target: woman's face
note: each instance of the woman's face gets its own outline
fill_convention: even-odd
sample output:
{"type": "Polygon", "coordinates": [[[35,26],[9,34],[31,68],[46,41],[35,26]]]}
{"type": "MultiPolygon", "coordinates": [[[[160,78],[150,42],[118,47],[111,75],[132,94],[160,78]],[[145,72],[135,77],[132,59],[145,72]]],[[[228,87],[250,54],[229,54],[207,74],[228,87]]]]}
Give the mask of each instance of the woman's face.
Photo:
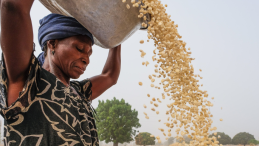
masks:
{"type": "Polygon", "coordinates": [[[79,36],[75,36],[67,38],[57,41],[55,48],[52,48],[55,50],[55,54],[48,54],[53,57],[51,57],[52,62],[56,65],[55,66],[59,68],[67,77],[75,79],[79,78],[84,72],[90,61],[89,57],[91,56],[92,52],[92,43],[90,39],[86,36],[80,35],[79,36]]]}

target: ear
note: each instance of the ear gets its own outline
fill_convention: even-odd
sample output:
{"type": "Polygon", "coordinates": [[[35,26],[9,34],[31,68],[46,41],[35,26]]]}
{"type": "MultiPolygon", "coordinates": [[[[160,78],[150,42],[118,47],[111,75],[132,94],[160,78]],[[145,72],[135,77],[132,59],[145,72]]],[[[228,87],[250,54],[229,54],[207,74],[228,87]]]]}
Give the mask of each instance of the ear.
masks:
{"type": "Polygon", "coordinates": [[[54,51],[57,46],[58,42],[58,40],[50,40],[48,41],[47,42],[47,46],[49,50],[50,51],[54,51]]]}

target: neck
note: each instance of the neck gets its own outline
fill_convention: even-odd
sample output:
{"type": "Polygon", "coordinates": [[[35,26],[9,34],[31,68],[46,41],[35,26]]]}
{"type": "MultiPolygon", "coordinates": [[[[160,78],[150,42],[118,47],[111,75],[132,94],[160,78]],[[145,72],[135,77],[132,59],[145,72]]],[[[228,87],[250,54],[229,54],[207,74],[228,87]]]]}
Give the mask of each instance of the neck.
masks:
{"type": "Polygon", "coordinates": [[[56,66],[50,66],[50,73],[54,74],[65,86],[69,86],[70,84],[70,78],[64,74],[64,73],[61,69],[56,66]]]}
{"type": "Polygon", "coordinates": [[[67,76],[65,74],[61,69],[52,62],[53,63],[49,63],[51,62],[47,56],[45,57],[45,61],[42,67],[46,70],[55,75],[65,86],[69,86],[70,84],[70,78],[67,76]]]}

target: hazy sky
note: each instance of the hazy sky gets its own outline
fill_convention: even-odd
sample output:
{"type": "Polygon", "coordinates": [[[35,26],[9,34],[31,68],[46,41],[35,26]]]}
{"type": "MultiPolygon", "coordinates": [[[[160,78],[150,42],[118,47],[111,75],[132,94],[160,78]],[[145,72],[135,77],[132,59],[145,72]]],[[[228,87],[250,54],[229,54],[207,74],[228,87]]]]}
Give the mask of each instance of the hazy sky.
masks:
{"type": "MultiPolygon", "coordinates": [[[[217,127],[219,132],[224,132],[232,137],[239,132],[248,132],[252,134],[259,140],[259,100],[258,96],[259,78],[259,70],[256,64],[259,64],[259,27],[259,22],[258,18],[259,10],[259,1],[257,0],[168,0],[162,0],[162,3],[168,4],[167,13],[171,15],[172,20],[179,25],[178,29],[184,40],[191,49],[192,53],[192,57],[196,58],[193,64],[197,74],[200,68],[204,71],[199,74],[204,77],[201,81],[204,85],[202,89],[207,90],[209,94],[209,98],[216,97],[213,101],[214,107],[209,109],[214,116],[214,121],[213,126],[217,127]],[[218,121],[223,118],[223,122],[218,121]]],[[[142,126],[138,131],[145,132],[149,132],[155,135],[160,135],[163,141],[165,140],[158,128],[165,128],[163,122],[167,121],[165,114],[155,115],[150,109],[150,99],[146,95],[148,92],[152,97],[161,98],[162,91],[156,90],[150,87],[150,82],[148,75],[154,73],[154,64],[151,58],[154,47],[152,42],[146,43],[142,45],[138,42],[142,39],[147,40],[146,31],[138,31],[130,38],[122,44],[122,69],[118,83],[107,91],[96,100],[93,101],[93,106],[97,108],[98,100],[112,99],[114,97],[121,99],[122,97],[135,109],[139,111],[139,118],[142,126]],[[140,57],[139,49],[143,49],[147,54],[144,59],[140,57]],[[149,61],[150,65],[146,68],[140,64],[144,61],[149,61]],[[149,120],[144,118],[144,111],[151,115],[149,120]],[[141,87],[137,84],[140,80],[145,84],[141,87]],[[143,109],[143,104],[148,105],[148,109],[143,109]],[[157,120],[162,119],[161,124],[157,120]]],[[[103,67],[109,50],[94,46],[90,64],[85,73],[80,79],[88,78],[101,73],[103,67]]],[[[34,32],[34,41],[36,44],[36,50],[35,55],[38,55],[41,51],[38,44],[37,33],[40,19],[50,13],[39,1],[35,1],[31,13],[34,32]]],[[[165,113],[169,100],[163,102],[159,107],[160,113],[165,113]]],[[[176,134],[172,133],[173,137],[176,134]]]]}

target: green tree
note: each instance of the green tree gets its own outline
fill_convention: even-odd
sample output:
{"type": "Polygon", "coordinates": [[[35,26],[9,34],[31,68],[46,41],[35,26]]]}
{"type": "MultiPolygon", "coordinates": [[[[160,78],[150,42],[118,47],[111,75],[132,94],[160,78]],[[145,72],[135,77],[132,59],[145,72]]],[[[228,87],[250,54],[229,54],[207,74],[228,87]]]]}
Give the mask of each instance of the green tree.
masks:
{"type": "MultiPolygon", "coordinates": [[[[192,139],[191,139],[186,135],[184,135],[183,138],[185,143],[189,144],[192,139]]],[[[175,140],[179,143],[182,143],[184,141],[177,139],[175,140]]]]}
{"type": "Polygon", "coordinates": [[[254,136],[248,133],[244,132],[241,132],[237,134],[233,137],[232,142],[232,144],[237,144],[235,145],[239,144],[243,144],[245,146],[246,144],[250,144],[248,142],[253,139],[255,139],[254,136]]]}
{"type": "Polygon", "coordinates": [[[99,100],[99,104],[96,110],[98,118],[96,122],[96,123],[98,134],[100,141],[105,141],[105,143],[113,142],[113,146],[118,146],[118,143],[130,143],[128,142],[135,140],[132,138],[136,135],[136,131],[137,132],[135,128],[139,128],[141,126],[137,117],[138,116],[138,112],[134,109],[134,110],[131,109],[131,105],[127,104],[124,99],[119,100],[114,97],[112,100],[106,100],[106,102],[102,101],[99,100]]]}
{"type": "Polygon", "coordinates": [[[136,134],[135,141],[136,145],[145,145],[143,146],[148,145],[155,145],[155,137],[150,137],[151,134],[147,132],[143,132],[139,133],[137,136],[136,134]]]}
{"type": "Polygon", "coordinates": [[[215,136],[219,142],[219,144],[225,145],[230,144],[231,144],[231,137],[223,132],[217,132],[217,135],[211,134],[209,137],[215,136]],[[220,137],[220,138],[217,137],[221,136],[220,137]]]}

